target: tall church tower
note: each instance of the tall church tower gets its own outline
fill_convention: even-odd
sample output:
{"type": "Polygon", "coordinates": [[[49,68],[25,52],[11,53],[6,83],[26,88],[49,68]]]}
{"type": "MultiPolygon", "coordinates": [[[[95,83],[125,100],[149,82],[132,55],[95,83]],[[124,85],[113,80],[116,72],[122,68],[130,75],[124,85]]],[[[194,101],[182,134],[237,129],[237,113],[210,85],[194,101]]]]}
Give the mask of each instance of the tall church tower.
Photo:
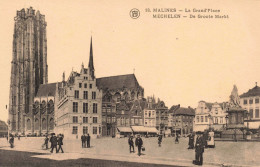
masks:
{"type": "Polygon", "coordinates": [[[34,132],[33,115],[32,111],[34,98],[39,88],[40,84],[48,83],[48,76],[47,53],[47,48],[46,27],[45,16],[41,15],[38,10],[35,14],[35,10],[31,7],[26,10],[24,9],[17,11],[16,17],[14,18],[15,22],[14,27],[13,42],[13,46],[11,68],[10,97],[9,95],[9,116],[10,128],[11,132],[23,133],[28,130],[34,132]]]}

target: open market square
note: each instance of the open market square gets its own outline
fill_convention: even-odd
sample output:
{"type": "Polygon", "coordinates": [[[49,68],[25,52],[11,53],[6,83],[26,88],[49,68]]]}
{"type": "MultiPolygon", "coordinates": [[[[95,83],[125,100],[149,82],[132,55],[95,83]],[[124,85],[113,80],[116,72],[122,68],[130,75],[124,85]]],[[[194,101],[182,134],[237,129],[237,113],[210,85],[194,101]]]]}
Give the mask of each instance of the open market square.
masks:
{"type": "MultiPolygon", "coordinates": [[[[156,137],[142,138],[146,149],[139,158],[137,154],[137,148],[135,148],[135,153],[130,153],[127,138],[103,138],[91,140],[91,148],[82,148],[80,139],[76,140],[64,140],[64,148],[63,146],[64,153],[50,153],[50,149],[45,151],[41,146],[45,142],[43,137],[38,138],[34,137],[21,137],[20,141],[15,137],[14,148],[11,148],[4,137],[0,139],[0,150],[1,157],[0,166],[11,166],[18,162],[16,162],[4,157],[8,157],[15,152],[16,154],[20,154],[20,157],[30,152],[29,158],[39,162],[43,161],[46,165],[55,166],[62,162],[62,164],[77,162],[79,166],[90,161],[94,162],[89,165],[95,166],[98,162],[94,160],[106,160],[106,162],[117,163],[118,166],[133,166],[133,163],[143,163],[148,166],[164,165],[181,166],[193,166],[192,162],[195,158],[195,153],[194,149],[188,149],[188,139],[183,137],[179,139],[179,143],[175,145],[174,138],[171,137],[163,138],[161,147],[158,146],[157,139],[156,137]],[[53,163],[48,160],[56,161],[58,163],[53,163]]],[[[206,148],[204,154],[204,162],[203,166],[234,166],[241,167],[259,166],[260,164],[259,154],[260,144],[259,142],[230,142],[218,141],[215,148],[206,148]]],[[[21,166],[28,166],[26,164],[22,163],[21,166]]],[[[32,167],[37,164],[31,163],[32,167]]]]}

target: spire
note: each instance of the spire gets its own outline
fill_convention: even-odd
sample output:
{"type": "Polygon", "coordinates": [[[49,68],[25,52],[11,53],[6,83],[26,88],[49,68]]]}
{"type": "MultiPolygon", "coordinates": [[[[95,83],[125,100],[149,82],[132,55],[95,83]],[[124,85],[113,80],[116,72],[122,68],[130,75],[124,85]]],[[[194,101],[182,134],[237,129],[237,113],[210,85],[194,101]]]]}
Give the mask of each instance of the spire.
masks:
{"type": "Polygon", "coordinates": [[[92,40],[92,35],[91,38],[90,51],[89,62],[88,69],[92,78],[94,79],[95,78],[94,73],[94,68],[93,59],[93,55],[92,40]]]}
{"type": "Polygon", "coordinates": [[[89,63],[88,67],[90,70],[94,70],[93,59],[93,54],[92,41],[92,36],[91,38],[90,50],[89,63]]]}
{"type": "Polygon", "coordinates": [[[62,81],[65,82],[65,71],[63,72],[62,81]]]}

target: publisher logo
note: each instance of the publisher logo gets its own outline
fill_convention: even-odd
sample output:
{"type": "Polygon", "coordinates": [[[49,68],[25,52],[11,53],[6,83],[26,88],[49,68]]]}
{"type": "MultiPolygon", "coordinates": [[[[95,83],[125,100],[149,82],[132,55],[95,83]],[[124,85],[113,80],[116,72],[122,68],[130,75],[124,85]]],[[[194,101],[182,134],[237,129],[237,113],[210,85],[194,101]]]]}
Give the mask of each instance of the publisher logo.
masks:
{"type": "Polygon", "coordinates": [[[140,11],[137,9],[135,8],[130,11],[130,16],[131,18],[136,19],[140,16],[140,11]]]}

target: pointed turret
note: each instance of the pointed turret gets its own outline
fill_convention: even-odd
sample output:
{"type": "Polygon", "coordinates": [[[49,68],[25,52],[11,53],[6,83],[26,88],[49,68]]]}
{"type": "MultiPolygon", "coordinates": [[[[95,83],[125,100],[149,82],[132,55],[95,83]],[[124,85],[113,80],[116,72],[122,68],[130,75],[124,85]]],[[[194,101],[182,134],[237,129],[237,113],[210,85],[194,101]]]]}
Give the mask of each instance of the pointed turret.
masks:
{"type": "Polygon", "coordinates": [[[89,63],[88,67],[91,77],[94,79],[95,78],[94,73],[94,68],[93,59],[93,55],[92,40],[92,36],[91,39],[90,50],[89,63]]]}

